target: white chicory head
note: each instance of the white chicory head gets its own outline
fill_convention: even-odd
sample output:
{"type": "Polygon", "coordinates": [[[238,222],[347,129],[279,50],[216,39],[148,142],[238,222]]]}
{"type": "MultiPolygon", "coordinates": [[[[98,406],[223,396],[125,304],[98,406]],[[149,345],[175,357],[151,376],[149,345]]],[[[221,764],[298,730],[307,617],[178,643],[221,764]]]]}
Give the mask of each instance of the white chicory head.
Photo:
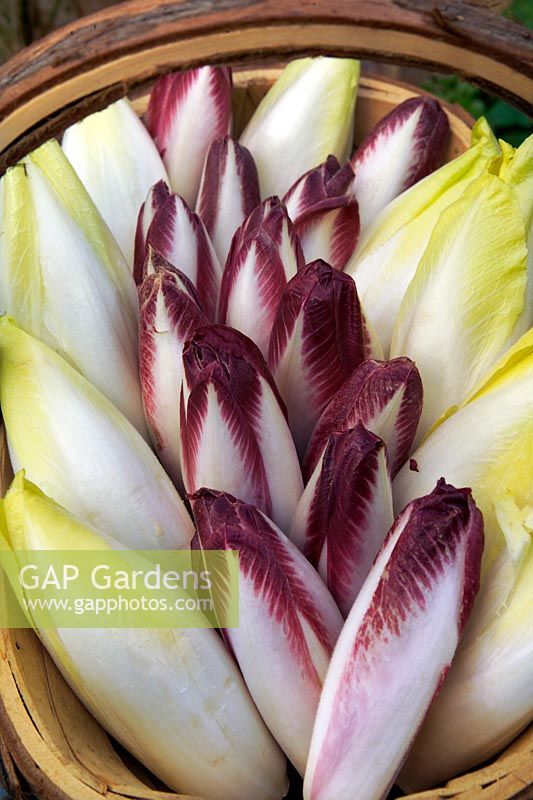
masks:
{"type": "Polygon", "coordinates": [[[306,172],[324,162],[329,155],[334,155],[342,163],[349,157],[352,145],[354,113],[360,70],[359,61],[348,59],[320,57],[294,60],[285,67],[281,75],[260,103],[242,134],[240,142],[250,150],[258,169],[262,198],[274,195],[283,196],[291,185],[306,172]]]}
{"type": "MultiPolygon", "coordinates": [[[[215,630],[202,628],[173,629],[139,628],[57,628],[53,608],[49,612],[49,625],[38,633],[67,682],[103,727],[167,785],[177,791],[218,800],[279,800],[286,792],[286,761],[262,722],[233,660],[215,630]]],[[[105,550],[118,547],[116,543],[97,529],[64,510],[19,474],[3,502],[10,546],[15,550],[105,550]]],[[[148,568],[149,563],[141,560],[140,566],[148,568]]],[[[131,562],[126,561],[123,569],[131,568],[131,562]]]]}
{"type": "Polygon", "coordinates": [[[123,252],[129,266],[133,269],[135,231],[138,212],[150,188],[160,180],[168,181],[166,171],[153,140],[127,99],[121,99],[103,110],[90,115],[68,128],[63,135],[62,144],[63,149],[123,252]]]}
{"type": "Polygon", "coordinates": [[[25,469],[29,479],[69,511],[90,522],[128,547],[151,549],[187,548],[194,531],[192,522],[180,497],[149,446],[114,405],[50,348],[17,327],[13,321],[4,316],[0,318],[0,399],[13,469],[25,469]]]}
{"type": "Polygon", "coordinates": [[[144,435],[146,430],[142,413],[137,361],[137,331],[138,301],[133,279],[119,247],[57,142],[51,140],[27,156],[4,175],[0,182],[0,210],[2,233],[0,240],[0,309],[12,315],[23,328],[58,351],[113,402],[144,435]]]}

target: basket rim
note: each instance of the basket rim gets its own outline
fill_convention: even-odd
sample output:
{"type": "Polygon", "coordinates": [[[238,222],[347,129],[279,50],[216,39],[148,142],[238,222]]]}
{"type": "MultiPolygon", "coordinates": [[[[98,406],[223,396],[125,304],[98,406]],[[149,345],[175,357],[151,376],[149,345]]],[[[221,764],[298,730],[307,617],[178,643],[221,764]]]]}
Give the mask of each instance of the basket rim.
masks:
{"type": "Polygon", "coordinates": [[[323,54],[374,59],[420,66],[460,74],[529,112],[533,95],[533,37],[525,27],[462,1],[439,4],[436,12],[421,0],[337,0],[333,7],[329,0],[206,0],[131,0],[93,14],[50,34],[17,55],[0,67],[0,150],[8,151],[19,139],[67,106],[81,115],[91,112],[105,95],[108,102],[123,94],[125,89],[168,71],[205,63],[232,64],[269,63],[284,56],[323,54]]]}
{"type": "MultiPolygon", "coordinates": [[[[447,114],[450,122],[460,131],[461,138],[466,139],[466,129],[470,130],[476,120],[460,105],[450,103],[421,88],[400,80],[373,72],[364,68],[361,74],[358,93],[361,98],[367,91],[386,92],[387,86],[403,91],[412,96],[426,96],[437,100],[447,114]]],[[[52,118],[34,135],[30,132],[10,148],[8,152],[0,153],[0,176],[23,157],[48,139],[56,137],[69,125],[81,117],[78,112],[72,118],[68,110],[57,119],[52,118]]],[[[97,103],[91,108],[80,107],[82,117],[90,113],[101,110],[110,103],[124,96],[129,96],[134,103],[137,98],[147,95],[157,77],[151,76],[129,91],[127,86],[121,86],[121,92],[116,96],[109,97],[108,93],[102,93],[97,103]]],[[[268,80],[274,80],[282,69],[284,62],[279,60],[267,67],[250,65],[233,68],[234,86],[243,87],[257,79],[258,73],[268,76],[268,80]]]]}

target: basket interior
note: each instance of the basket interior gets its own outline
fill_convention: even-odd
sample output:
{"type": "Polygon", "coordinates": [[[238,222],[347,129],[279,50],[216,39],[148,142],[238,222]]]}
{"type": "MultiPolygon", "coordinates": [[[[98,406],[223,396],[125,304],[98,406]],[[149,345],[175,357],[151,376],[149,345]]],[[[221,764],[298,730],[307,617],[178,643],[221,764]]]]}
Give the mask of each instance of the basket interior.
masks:
{"type": "MultiPolygon", "coordinates": [[[[32,787],[43,800],[85,800],[137,798],[148,800],[175,800],[181,796],[168,791],[125,751],[116,745],[86,710],[70,689],[34,633],[29,630],[5,630],[0,639],[0,723],[8,746],[16,763],[32,787]]],[[[416,89],[388,80],[365,76],[361,80],[356,109],[354,140],[358,144],[380,119],[401,101],[420,93],[416,89]]],[[[278,69],[236,71],[234,83],[234,135],[240,133],[259,102],[279,73],[278,69]]],[[[500,759],[482,779],[464,775],[462,788],[410,796],[428,800],[446,797],[481,798],[481,794],[472,794],[493,783],[495,773],[509,775],[509,763],[500,759]]],[[[446,161],[465,151],[469,143],[472,120],[461,110],[443,103],[450,122],[451,132],[446,161]]],[[[4,494],[12,477],[5,439],[3,432],[0,442],[0,491],[4,494]]],[[[524,769],[533,748],[533,734],[529,730],[525,744],[516,745],[507,759],[511,758],[524,769]]],[[[146,109],[148,93],[145,89],[130,99],[141,116],[146,109]]],[[[301,798],[298,781],[294,780],[289,797],[293,800],[301,798]]],[[[482,794],[486,800],[500,795],[482,794]]]]}

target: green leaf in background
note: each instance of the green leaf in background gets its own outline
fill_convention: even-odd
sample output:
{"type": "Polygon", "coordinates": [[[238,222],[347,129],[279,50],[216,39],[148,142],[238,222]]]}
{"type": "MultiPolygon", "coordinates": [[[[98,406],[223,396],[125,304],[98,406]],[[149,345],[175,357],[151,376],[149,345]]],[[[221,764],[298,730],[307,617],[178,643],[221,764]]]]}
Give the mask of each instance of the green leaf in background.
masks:
{"type": "Polygon", "coordinates": [[[533,5],[530,0],[514,0],[506,11],[505,16],[514,21],[522,24],[533,31],[533,5]]]}
{"type": "MultiPolygon", "coordinates": [[[[512,106],[498,99],[455,76],[446,76],[434,75],[422,84],[423,88],[448,102],[460,105],[475,118],[485,116],[493,129],[496,136],[505,140],[517,148],[533,131],[533,124],[530,118],[512,106]]],[[[529,0],[515,0],[504,13],[508,18],[533,30],[533,2],[529,0]]]]}

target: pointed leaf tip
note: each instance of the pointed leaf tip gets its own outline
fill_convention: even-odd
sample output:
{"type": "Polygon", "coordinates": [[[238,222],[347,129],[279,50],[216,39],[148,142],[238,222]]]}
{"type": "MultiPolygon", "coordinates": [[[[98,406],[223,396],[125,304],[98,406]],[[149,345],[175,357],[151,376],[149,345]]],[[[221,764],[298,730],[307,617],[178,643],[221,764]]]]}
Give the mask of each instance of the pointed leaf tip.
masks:
{"type": "Polygon", "coordinates": [[[316,466],[329,436],[335,431],[348,430],[359,422],[383,440],[387,447],[391,476],[395,475],[407,458],[414,438],[422,411],[423,397],[422,383],[416,365],[409,358],[399,358],[386,362],[381,362],[370,359],[361,364],[346,380],[324,410],[315,427],[305,455],[303,471],[308,480],[316,466]]]}
{"type": "Polygon", "coordinates": [[[222,271],[212,244],[203,224],[198,215],[192,213],[184,199],[176,194],[169,194],[165,199],[162,190],[159,195],[158,203],[148,227],[145,239],[145,260],[142,277],[144,277],[150,248],[164,258],[188,277],[196,288],[203,309],[209,319],[214,321],[222,271]]]}
{"type": "Polygon", "coordinates": [[[228,375],[238,365],[246,376],[241,383],[235,386],[236,391],[241,391],[245,393],[254,380],[254,375],[259,375],[267,384],[282,407],[282,400],[274,380],[259,349],[249,337],[228,326],[220,324],[208,324],[199,328],[186,344],[184,353],[184,357],[190,379],[193,382],[201,376],[202,372],[214,364],[220,364],[228,375]]]}
{"type": "Polygon", "coordinates": [[[148,191],[157,181],[168,181],[166,170],[152,139],[128,100],[123,98],[67,128],[63,135],[62,146],[65,153],[112,233],[133,271],[134,265],[134,244],[138,213],[148,191]]]}
{"type": "Polygon", "coordinates": [[[147,246],[146,241],[148,230],[156,212],[161,208],[170,195],[170,190],[166,182],[162,180],[151,187],[139,211],[135,235],[134,250],[134,260],[133,273],[136,284],[141,284],[144,273],[144,262],[146,255],[147,246]]]}
{"type": "MultiPolygon", "coordinates": [[[[195,286],[189,277],[183,272],[174,266],[160,253],[154,249],[151,245],[147,245],[146,251],[146,255],[143,267],[143,281],[141,285],[138,289],[140,298],[142,293],[142,287],[148,277],[159,275],[166,281],[172,281],[178,289],[185,292],[194,302],[201,309],[199,297],[195,286]]],[[[206,317],[206,325],[208,321],[206,317]]]]}
{"type": "Polygon", "coordinates": [[[296,510],[290,535],[320,572],[344,616],[348,614],[383,542],[393,522],[392,492],[387,458],[383,441],[367,430],[360,422],[352,430],[331,433],[319,462],[306,487],[296,510]]]}
{"type": "Polygon", "coordinates": [[[204,168],[196,209],[206,228],[215,248],[220,264],[225,265],[234,233],[260,202],[259,186],[256,166],[249,150],[228,136],[213,142],[208,152],[204,168]]]}
{"type": "Polygon", "coordinates": [[[359,303],[355,284],[352,278],[321,260],[316,260],[299,271],[289,282],[282,295],[273,326],[269,347],[269,365],[288,409],[289,421],[299,453],[303,456],[311,434],[322,412],[343,382],[370,354],[370,343],[363,313],[359,303]]]}
{"type": "Polygon", "coordinates": [[[348,158],[352,145],[354,112],[360,69],[359,61],[348,59],[320,57],[296,59],[287,65],[278,79],[259,104],[241,137],[240,142],[250,149],[258,168],[262,196],[283,195],[300,176],[321,163],[331,154],[343,162],[348,158]]]}
{"type": "Polygon", "coordinates": [[[166,470],[179,490],[183,489],[180,452],[180,398],[183,376],[182,352],[185,343],[200,326],[207,324],[208,320],[200,309],[196,292],[190,280],[182,273],[166,264],[164,259],[154,254],[151,266],[139,290],[140,315],[139,332],[139,366],[145,415],[155,449],[166,470]]]}
{"type": "Polygon", "coordinates": [[[284,286],[304,265],[304,258],[299,240],[295,233],[285,207],[277,197],[271,197],[255,208],[234,235],[222,278],[218,316],[220,322],[230,325],[248,335],[259,347],[263,355],[267,358],[269,337],[284,286]]]}
{"type": "Polygon", "coordinates": [[[357,149],[351,161],[355,174],[353,192],[359,203],[362,226],[367,226],[387,204],[404,191],[441,165],[450,129],[447,117],[436,99],[424,96],[410,98],[397,106],[379,122],[357,149]]]}
{"type": "Polygon", "coordinates": [[[329,156],[324,163],[308,172],[295,182],[285,195],[284,202],[300,239],[306,263],[321,257],[337,269],[343,269],[356,247],[359,234],[359,215],[357,202],[351,191],[354,175],[351,165],[347,162],[342,168],[335,156],[329,156]]]}

